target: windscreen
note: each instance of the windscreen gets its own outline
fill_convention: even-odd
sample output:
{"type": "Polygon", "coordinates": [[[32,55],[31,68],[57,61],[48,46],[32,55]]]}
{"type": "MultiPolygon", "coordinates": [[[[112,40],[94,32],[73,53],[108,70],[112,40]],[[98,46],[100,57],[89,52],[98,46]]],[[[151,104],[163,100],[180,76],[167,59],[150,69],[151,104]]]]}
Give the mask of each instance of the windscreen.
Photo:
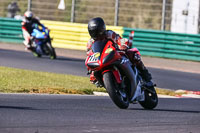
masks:
{"type": "Polygon", "coordinates": [[[105,46],[108,40],[102,40],[100,41],[95,41],[93,45],[92,44],[92,49],[95,54],[97,52],[102,53],[105,46]]]}

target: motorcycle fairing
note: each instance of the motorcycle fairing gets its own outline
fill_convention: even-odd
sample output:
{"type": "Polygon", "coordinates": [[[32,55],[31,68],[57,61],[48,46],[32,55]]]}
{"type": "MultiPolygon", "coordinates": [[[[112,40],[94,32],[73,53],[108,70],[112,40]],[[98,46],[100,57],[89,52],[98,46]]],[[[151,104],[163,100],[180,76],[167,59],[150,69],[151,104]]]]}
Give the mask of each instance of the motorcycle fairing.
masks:
{"type": "Polygon", "coordinates": [[[94,69],[100,66],[99,62],[100,54],[101,53],[97,52],[93,54],[88,57],[86,61],[87,66],[93,69],[94,69]]]}
{"type": "Polygon", "coordinates": [[[38,39],[44,39],[45,37],[45,33],[41,31],[37,30],[39,29],[34,29],[31,35],[38,39]]]}
{"type": "Polygon", "coordinates": [[[116,52],[112,51],[109,53],[108,54],[105,58],[104,57],[102,63],[105,64],[111,60],[112,60],[115,55],[115,53],[116,52]]]}
{"type": "Polygon", "coordinates": [[[112,46],[113,44],[113,42],[108,40],[106,41],[96,41],[92,46],[92,50],[94,54],[89,55],[86,60],[86,62],[85,62],[87,66],[93,70],[100,70],[105,67],[111,64],[116,60],[120,59],[122,57],[114,50],[116,50],[114,46],[112,46]]]}
{"type": "Polygon", "coordinates": [[[90,54],[87,58],[85,63],[90,69],[95,70],[103,70],[102,72],[102,76],[105,72],[112,71],[113,74],[118,84],[119,82],[119,85],[122,81],[121,76],[118,70],[116,69],[103,69],[101,68],[106,68],[108,66],[112,66],[112,64],[119,64],[120,62],[121,55],[117,52],[116,53],[116,49],[113,45],[113,42],[109,40],[105,41],[97,41],[93,44],[92,48],[93,54],[90,53],[90,54]]]}

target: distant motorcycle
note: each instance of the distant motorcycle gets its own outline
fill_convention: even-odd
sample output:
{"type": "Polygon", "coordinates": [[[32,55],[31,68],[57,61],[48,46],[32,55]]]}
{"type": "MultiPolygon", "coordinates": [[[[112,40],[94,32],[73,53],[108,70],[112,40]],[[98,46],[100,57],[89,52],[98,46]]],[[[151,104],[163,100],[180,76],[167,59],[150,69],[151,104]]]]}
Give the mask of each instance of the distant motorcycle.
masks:
{"type": "Polygon", "coordinates": [[[156,107],[158,102],[158,99],[157,94],[153,85],[151,86],[147,86],[147,85],[143,83],[142,79],[135,65],[131,63],[125,53],[126,52],[118,51],[115,47],[115,43],[110,40],[106,40],[104,41],[96,41],[92,46],[92,52],[88,55],[86,59],[85,64],[91,72],[94,71],[94,75],[99,78],[98,79],[100,86],[105,87],[109,95],[112,100],[119,108],[124,109],[128,108],[130,102],[131,103],[135,103],[139,102],[145,109],[152,109],[156,107]]]}
{"type": "Polygon", "coordinates": [[[50,59],[56,59],[56,55],[55,50],[52,46],[51,43],[51,39],[49,35],[49,30],[44,28],[42,29],[38,28],[38,26],[36,25],[31,35],[32,36],[31,40],[32,38],[33,55],[37,57],[41,57],[43,55],[50,56],[50,59]]]}

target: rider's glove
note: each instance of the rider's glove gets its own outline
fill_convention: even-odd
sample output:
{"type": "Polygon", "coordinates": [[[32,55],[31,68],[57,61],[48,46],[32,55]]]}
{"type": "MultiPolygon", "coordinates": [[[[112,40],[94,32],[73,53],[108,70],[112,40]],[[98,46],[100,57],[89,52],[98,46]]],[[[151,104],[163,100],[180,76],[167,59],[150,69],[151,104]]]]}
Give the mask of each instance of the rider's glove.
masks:
{"type": "Polygon", "coordinates": [[[121,45],[119,48],[120,50],[125,51],[129,48],[128,47],[127,45],[121,45]]]}
{"type": "Polygon", "coordinates": [[[36,38],[34,36],[30,36],[30,40],[32,41],[36,38]]]}
{"type": "Polygon", "coordinates": [[[125,38],[121,39],[120,38],[120,42],[121,46],[119,48],[120,50],[125,51],[130,48],[129,47],[128,44],[129,46],[129,40],[125,38]]]}

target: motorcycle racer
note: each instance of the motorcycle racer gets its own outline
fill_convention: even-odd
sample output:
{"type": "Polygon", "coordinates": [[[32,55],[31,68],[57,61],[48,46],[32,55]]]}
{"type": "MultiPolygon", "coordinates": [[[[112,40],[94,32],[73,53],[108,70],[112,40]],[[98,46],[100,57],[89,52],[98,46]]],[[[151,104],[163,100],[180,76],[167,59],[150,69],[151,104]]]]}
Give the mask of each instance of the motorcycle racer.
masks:
{"type": "Polygon", "coordinates": [[[33,31],[35,23],[36,24],[40,26],[44,29],[45,29],[45,26],[44,25],[40,23],[39,19],[35,18],[33,13],[30,11],[26,11],[24,14],[24,18],[21,24],[22,26],[22,30],[25,41],[23,42],[27,49],[31,50],[32,51],[31,43],[32,44],[31,38],[32,38],[31,34],[33,31]]]}
{"type": "MultiPolygon", "coordinates": [[[[100,40],[104,40],[111,39],[116,45],[117,43],[116,48],[120,50],[125,52],[132,64],[135,64],[140,73],[141,76],[146,85],[152,86],[154,84],[151,82],[152,78],[151,74],[149,73],[147,69],[144,65],[141,59],[139,51],[138,51],[135,47],[133,52],[131,48],[132,46],[132,42],[133,36],[130,36],[129,39],[123,38],[120,37],[120,35],[111,30],[106,30],[106,26],[103,19],[99,17],[91,19],[88,23],[88,31],[91,37],[87,44],[87,54],[88,56],[91,51],[91,48],[94,42],[100,40]]],[[[98,86],[99,86],[98,74],[95,74],[92,70],[91,72],[89,69],[88,74],[90,74],[90,81],[98,86]]],[[[133,31],[132,34],[134,34],[133,31]]]]}

